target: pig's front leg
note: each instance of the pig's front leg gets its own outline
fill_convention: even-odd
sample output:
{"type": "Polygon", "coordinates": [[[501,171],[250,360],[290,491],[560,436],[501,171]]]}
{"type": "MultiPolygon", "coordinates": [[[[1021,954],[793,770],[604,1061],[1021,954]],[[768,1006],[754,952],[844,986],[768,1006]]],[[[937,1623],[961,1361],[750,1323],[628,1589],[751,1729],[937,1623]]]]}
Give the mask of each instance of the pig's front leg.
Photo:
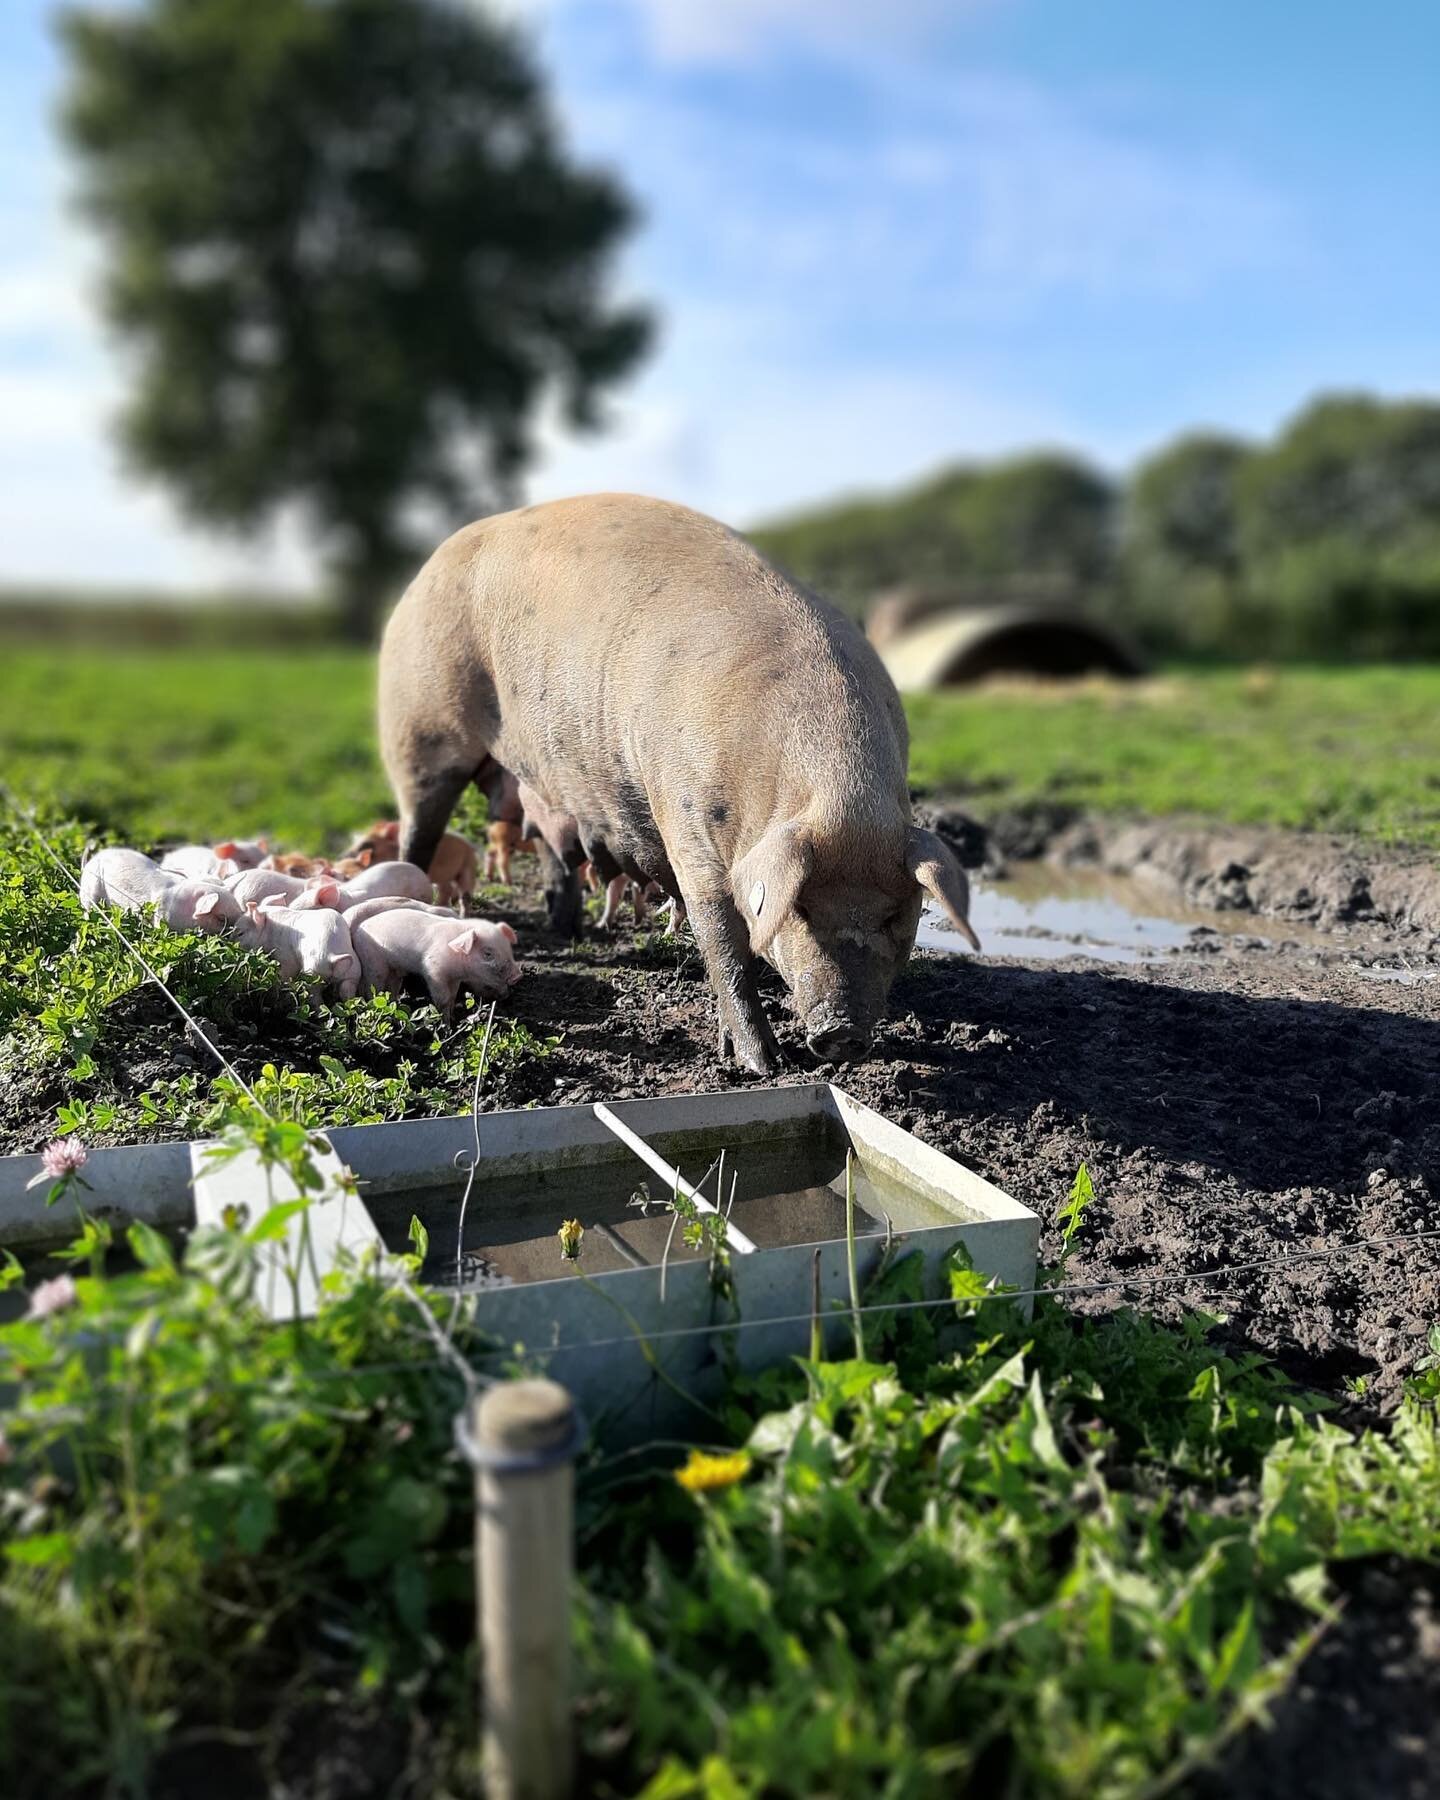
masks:
{"type": "Polygon", "coordinates": [[[781,1052],[763,1010],[752,971],[747,928],[730,896],[724,895],[698,898],[685,902],[688,917],[717,999],[719,1018],[719,1054],[722,1061],[731,1053],[752,1072],[762,1075],[774,1072],[781,1065],[781,1052]]]}
{"type": "Polygon", "coordinates": [[[449,1020],[456,1003],[461,983],[460,979],[448,973],[427,968],[423,973],[429,997],[444,1019],[449,1020]]]}
{"type": "Polygon", "coordinates": [[[362,924],[354,930],[352,941],[360,962],[360,986],[362,994],[394,993],[400,985],[400,978],[382,949],[370,939],[362,924]]]}

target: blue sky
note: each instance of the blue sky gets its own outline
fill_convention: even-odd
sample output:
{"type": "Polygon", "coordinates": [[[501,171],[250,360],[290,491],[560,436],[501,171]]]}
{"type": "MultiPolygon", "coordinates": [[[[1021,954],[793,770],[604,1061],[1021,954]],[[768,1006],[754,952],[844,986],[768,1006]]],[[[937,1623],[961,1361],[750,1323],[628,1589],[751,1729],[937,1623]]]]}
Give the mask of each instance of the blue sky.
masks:
{"type": "MultiPolygon", "coordinates": [[[[613,431],[579,443],[549,430],[532,497],[610,486],[665,493],[742,524],[840,490],[897,484],[946,460],[1060,443],[1118,471],[1177,431],[1200,423],[1264,434],[1321,387],[1440,394],[1440,236],[1434,227],[1440,160],[1440,13],[1413,0],[1369,8],[1329,3],[1181,7],[1153,0],[571,0],[506,0],[536,38],[574,147],[619,168],[646,211],[621,279],[662,311],[659,352],[612,407],[613,431]]],[[[65,212],[66,172],[49,129],[59,72],[43,0],[6,0],[0,29],[0,577],[124,584],[304,580],[309,560],[293,528],[244,550],[181,529],[161,495],[124,482],[104,441],[104,423],[124,380],[89,307],[94,251],[65,212]]]]}

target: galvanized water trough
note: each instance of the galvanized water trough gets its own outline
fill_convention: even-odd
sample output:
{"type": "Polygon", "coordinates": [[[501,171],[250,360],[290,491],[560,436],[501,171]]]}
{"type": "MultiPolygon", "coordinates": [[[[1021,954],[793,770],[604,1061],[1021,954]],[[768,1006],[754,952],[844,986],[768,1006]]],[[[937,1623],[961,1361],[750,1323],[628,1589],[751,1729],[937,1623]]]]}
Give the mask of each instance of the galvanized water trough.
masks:
{"type": "MultiPolygon", "coordinates": [[[[1033,1287],[1040,1220],[998,1188],[828,1084],[485,1113],[461,1240],[461,1204],[475,1131],[468,1115],[328,1131],[335,1159],[357,1177],[360,1197],[310,1208],[308,1253],[298,1266],[301,1307],[314,1306],[315,1284],[344,1252],[406,1249],[410,1217],[419,1216],[429,1235],[426,1279],[472,1291],[478,1324],[503,1347],[502,1362],[525,1364],[566,1384],[609,1438],[633,1439],[678,1423],[686,1407],[655,1372],[653,1357],[673,1383],[702,1402],[721,1385],[721,1350],[755,1369],[806,1350],[815,1301],[833,1348],[849,1296],[844,1201],[847,1152],[853,1158],[858,1269],[862,1283],[883,1255],[888,1234],[922,1253],[935,1292],[946,1256],[962,1243],[978,1269],[1022,1290],[1033,1287]],[[685,1247],[669,1206],[675,1169],[700,1202],[729,1214],[733,1303],[716,1295],[707,1255],[685,1247]],[[586,1227],[580,1269],[561,1258],[557,1229],[572,1217],[586,1227]]],[[[86,1209],[180,1234],[238,1204],[254,1215],[293,1193],[270,1188],[252,1157],[212,1164],[200,1142],[95,1151],[86,1166],[86,1209]]],[[[25,1191],[38,1157],[0,1158],[0,1245],[38,1250],[69,1236],[68,1205],[46,1210],[42,1188],[25,1191]]],[[[278,1246],[261,1300],[276,1317],[289,1316],[297,1298],[278,1246]]]]}

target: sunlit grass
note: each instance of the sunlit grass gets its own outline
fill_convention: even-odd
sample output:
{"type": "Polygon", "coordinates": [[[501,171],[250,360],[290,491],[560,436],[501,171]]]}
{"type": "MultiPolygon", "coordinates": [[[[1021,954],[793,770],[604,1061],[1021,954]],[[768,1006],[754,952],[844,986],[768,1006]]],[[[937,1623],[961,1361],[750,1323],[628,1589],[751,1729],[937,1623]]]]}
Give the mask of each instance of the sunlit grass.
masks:
{"type": "MultiPolygon", "coordinates": [[[[1423,846],[1440,843],[1440,668],[1363,667],[1169,672],[1151,681],[1053,686],[1012,684],[911,699],[913,780],[923,787],[964,797],[980,813],[1044,798],[1106,812],[1191,813],[1217,819],[1343,831],[1423,846]]],[[[374,657],[338,649],[83,653],[8,649],[0,662],[0,770],[16,790],[139,840],[267,831],[299,846],[332,844],[391,804],[374,745],[374,657]]]]}

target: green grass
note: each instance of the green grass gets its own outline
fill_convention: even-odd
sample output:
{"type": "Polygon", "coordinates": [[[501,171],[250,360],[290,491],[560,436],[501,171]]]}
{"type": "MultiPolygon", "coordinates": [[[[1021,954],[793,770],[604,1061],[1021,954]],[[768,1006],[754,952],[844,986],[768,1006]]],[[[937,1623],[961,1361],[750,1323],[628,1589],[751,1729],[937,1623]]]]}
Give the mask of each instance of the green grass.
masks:
{"type": "MultiPolygon", "coordinates": [[[[996,690],[912,699],[912,774],[927,789],[966,796],[977,813],[1043,798],[1108,812],[1168,814],[1359,833],[1390,844],[1440,845],[1439,669],[1362,668],[1176,672],[1148,683],[1020,692],[996,690]]],[[[0,771],[17,791],[136,840],[268,830],[297,845],[332,844],[391,803],[374,748],[373,658],[359,653],[298,647],[282,652],[66,653],[24,647],[0,657],[0,771]]]]}
{"type": "Polygon", "coordinates": [[[1440,714],[1440,668],[1358,667],[1172,673],[1148,682],[1029,692],[917,697],[909,703],[913,731],[912,778],[937,790],[977,793],[977,811],[1040,799],[1059,801],[1102,813],[1183,814],[1233,822],[1352,833],[1387,844],[1440,847],[1440,753],[1434,725],[1440,714]]]}
{"type": "Polygon", "coordinates": [[[20,796],[86,820],[106,833],[134,843],[269,831],[296,847],[331,842],[391,807],[389,794],[374,747],[374,657],[341,650],[67,654],[24,648],[0,652],[0,771],[20,796]]]}

